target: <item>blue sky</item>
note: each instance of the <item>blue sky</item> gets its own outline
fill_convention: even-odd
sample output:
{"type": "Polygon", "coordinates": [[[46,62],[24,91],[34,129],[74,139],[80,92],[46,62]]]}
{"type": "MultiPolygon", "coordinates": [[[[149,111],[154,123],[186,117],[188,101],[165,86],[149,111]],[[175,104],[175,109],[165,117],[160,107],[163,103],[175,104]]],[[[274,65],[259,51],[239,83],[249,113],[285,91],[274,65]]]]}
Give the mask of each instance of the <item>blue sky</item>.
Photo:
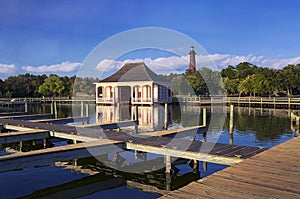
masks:
{"type": "Polygon", "coordinates": [[[241,61],[251,61],[259,65],[280,68],[289,63],[295,64],[300,62],[300,17],[299,13],[300,1],[294,0],[229,0],[225,1],[219,0],[171,1],[154,0],[150,1],[121,1],[100,0],[96,1],[56,0],[0,0],[0,78],[27,72],[38,74],[56,73],[60,75],[72,75],[76,73],[86,57],[98,44],[113,35],[133,28],[150,27],[161,27],[178,31],[192,38],[202,45],[220,68],[224,67],[228,64],[235,64],[241,61]]]}

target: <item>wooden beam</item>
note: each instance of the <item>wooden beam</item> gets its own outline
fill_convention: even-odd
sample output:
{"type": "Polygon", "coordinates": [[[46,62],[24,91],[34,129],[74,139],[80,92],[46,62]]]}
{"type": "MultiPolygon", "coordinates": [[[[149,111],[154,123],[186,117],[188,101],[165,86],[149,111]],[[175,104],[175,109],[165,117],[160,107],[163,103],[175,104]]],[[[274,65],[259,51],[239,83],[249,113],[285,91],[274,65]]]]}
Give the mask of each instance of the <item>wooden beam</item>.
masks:
{"type": "Polygon", "coordinates": [[[240,158],[238,158],[228,157],[216,155],[214,155],[206,153],[195,152],[189,151],[184,151],[175,149],[158,147],[146,145],[138,144],[127,142],[126,143],[126,148],[131,150],[135,150],[152,153],[157,154],[166,155],[188,159],[192,159],[196,160],[209,162],[219,164],[230,165],[238,163],[242,161],[244,160],[240,158]]]}
{"type": "Polygon", "coordinates": [[[54,162],[60,161],[64,161],[81,158],[92,156],[101,155],[113,152],[117,150],[122,150],[114,145],[118,145],[119,147],[123,147],[124,143],[121,141],[102,140],[98,140],[93,142],[68,145],[38,150],[16,154],[12,154],[4,156],[0,156],[0,172],[19,169],[28,167],[49,165],[54,162]]]}
{"type": "Polygon", "coordinates": [[[23,115],[7,116],[1,116],[0,118],[10,119],[19,120],[30,120],[45,119],[50,119],[54,118],[53,114],[38,114],[34,115],[23,115]]]}
{"type": "Polygon", "coordinates": [[[110,129],[115,129],[125,127],[131,126],[135,126],[139,124],[138,123],[137,121],[128,120],[126,121],[114,122],[112,123],[98,124],[97,123],[95,124],[77,125],[76,127],[86,128],[103,129],[103,130],[110,129]]]}
{"type": "Polygon", "coordinates": [[[141,133],[138,135],[155,136],[163,136],[177,134],[187,134],[194,133],[194,134],[204,131],[206,127],[202,125],[201,126],[185,127],[187,128],[173,129],[160,131],[154,132],[149,132],[141,133]]]}
{"type": "Polygon", "coordinates": [[[66,118],[52,119],[44,119],[34,120],[30,120],[30,122],[44,123],[59,124],[63,124],[79,122],[86,122],[90,120],[90,118],[88,117],[68,117],[70,118],[66,118]]]}
{"type": "Polygon", "coordinates": [[[88,142],[95,141],[99,140],[99,138],[90,137],[83,135],[71,134],[60,132],[56,132],[50,131],[50,135],[53,137],[55,137],[65,139],[80,141],[84,142],[88,142]]]}
{"type": "Polygon", "coordinates": [[[0,134],[0,144],[3,144],[16,142],[34,140],[48,138],[50,137],[50,132],[46,130],[34,129],[35,130],[30,130],[26,131],[16,132],[4,133],[0,134]]]}
{"type": "Polygon", "coordinates": [[[18,116],[28,114],[25,112],[8,112],[6,113],[0,113],[0,117],[14,116],[18,116]]]}

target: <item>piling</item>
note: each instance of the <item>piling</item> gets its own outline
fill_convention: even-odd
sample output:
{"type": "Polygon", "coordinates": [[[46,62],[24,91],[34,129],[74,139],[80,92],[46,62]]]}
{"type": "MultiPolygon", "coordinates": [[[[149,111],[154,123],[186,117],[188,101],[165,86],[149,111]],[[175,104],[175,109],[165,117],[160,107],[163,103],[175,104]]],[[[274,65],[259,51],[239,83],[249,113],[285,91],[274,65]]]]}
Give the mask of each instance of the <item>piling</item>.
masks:
{"type": "Polygon", "coordinates": [[[137,135],[138,131],[138,127],[139,123],[138,116],[138,105],[136,105],[135,108],[135,119],[136,123],[135,128],[135,132],[137,135]]]}
{"type": "Polygon", "coordinates": [[[51,107],[50,108],[51,110],[51,114],[54,114],[53,107],[53,100],[51,103],[51,107]]]}
{"type": "Polygon", "coordinates": [[[169,104],[165,103],[164,110],[164,129],[166,129],[167,131],[168,125],[168,105],[169,104]]]}
{"type": "Polygon", "coordinates": [[[196,173],[199,171],[199,164],[197,160],[193,160],[194,164],[193,165],[193,172],[196,173]]]}
{"type": "Polygon", "coordinates": [[[169,155],[165,155],[166,172],[165,170],[166,173],[171,173],[171,156],[169,155]]]}
{"type": "Polygon", "coordinates": [[[57,120],[58,117],[57,106],[57,102],[55,100],[54,105],[54,115],[57,120]]]}
{"type": "Polygon", "coordinates": [[[90,104],[86,103],[86,117],[90,116],[89,115],[89,105],[90,104]]]}
{"type": "Polygon", "coordinates": [[[230,117],[229,128],[232,134],[233,124],[233,117],[234,105],[230,105],[230,117]]]}
{"type": "Polygon", "coordinates": [[[28,103],[29,102],[25,101],[24,108],[25,110],[23,111],[27,113],[28,111],[28,103]]]}
{"type": "Polygon", "coordinates": [[[22,152],[23,142],[21,140],[19,143],[19,151],[22,152]]]}
{"type": "Polygon", "coordinates": [[[84,115],[84,102],[82,100],[81,105],[81,117],[85,116],[84,115]]]}
{"type": "Polygon", "coordinates": [[[230,105],[230,114],[229,129],[229,135],[230,135],[229,139],[229,143],[232,144],[233,144],[233,117],[234,109],[234,105],[230,105]]]}
{"type": "Polygon", "coordinates": [[[203,126],[206,126],[206,108],[203,108],[203,126]]]}

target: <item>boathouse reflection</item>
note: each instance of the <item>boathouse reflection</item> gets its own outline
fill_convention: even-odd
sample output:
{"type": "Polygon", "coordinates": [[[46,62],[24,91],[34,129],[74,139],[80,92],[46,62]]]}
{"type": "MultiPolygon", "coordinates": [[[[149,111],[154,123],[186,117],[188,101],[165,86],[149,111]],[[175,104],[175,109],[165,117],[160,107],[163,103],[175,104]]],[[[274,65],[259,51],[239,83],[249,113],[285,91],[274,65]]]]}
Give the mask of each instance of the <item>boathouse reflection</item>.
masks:
{"type": "MultiPolygon", "coordinates": [[[[156,131],[163,130],[165,121],[165,106],[158,104],[150,106],[138,106],[138,113],[139,129],[142,131],[156,131]]],[[[135,120],[135,106],[127,105],[123,105],[117,104],[112,106],[104,106],[100,105],[96,106],[96,121],[99,123],[109,123],[128,120],[135,120]]],[[[167,125],[172,124],[172,107],[167,105],[167,125]]]]}

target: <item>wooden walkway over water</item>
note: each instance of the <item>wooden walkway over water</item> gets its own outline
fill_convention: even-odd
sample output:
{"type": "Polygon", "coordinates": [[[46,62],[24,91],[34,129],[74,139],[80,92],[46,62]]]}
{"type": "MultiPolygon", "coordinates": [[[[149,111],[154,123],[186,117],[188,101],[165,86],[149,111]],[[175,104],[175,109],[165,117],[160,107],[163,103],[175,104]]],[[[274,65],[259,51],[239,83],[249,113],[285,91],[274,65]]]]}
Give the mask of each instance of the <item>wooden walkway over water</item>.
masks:
{"type": "Polygon", "coordinates": [[[232,104],[236,106],[252,107],[271,108],[299,109],[300,107],[300,99],[298,96],[297,98],[291,97],[258,97],[215,97],[207,98],[209,97],[189,96],[174,96],[175,100],[172,101],[177,102],[179,102],[184,104],[193,105],[199,105],[199,106],[203,105],[205,106],[215,104],[215,105],[220,104],[228,105],[232,104]]]}
{"type": "Polygon", "coordinates": [[[197,182],[193,182],[186,186],[161,197],[165,199],[184,198],[232,198],[285,198],[300,198],[300,136],[265,151],[242,162],[215,173],[197,182]]]}
{"type": "MultiPolygon", "coordinates": [[[[19,168],[23,168],[28,166],[27,161],[32,165],[42,165],[49,162],[59,161],[54,154],[58,154],[62,161],[74,158],[74,151],[80,151],[76,154],[84,153],[79,157],[85,157],[89,155],[84,148],[86,144],[76,144],[76,141],[90,142],[89,147],[105,147],[110,149],[108,145],[113,145],[117,144],[123,149],[160,154],[166,156],[166,172],[170,172],[171,168],[171,157],[177,157],[189,159],[196,161],[203,161],[229,165],[234,164],[263,151],[264,149],[249,147],[223,144],[180,139],[176,138],[156,137],[176,133],[192,132],[195,136],[203,126],[192,128],[170,130],[152,135],[132,135],[125,132],[121,132],[109,130],[109,125],[113,128],[119,128],[116,124],[99,125],[99,129],[95,129],[96,125],[86,125],[87,128],[70,126],[64,126],[59,124],[47,123],[41,123],[41,118],[45,118],[48,115],[34,115],[26,116],[3,116],[0,121],[6,129],[12,129],[22,131],[17,133],[6,133],[0,137],[1,143],[7,143],[11,141],[22,141],[38,139],[47,139],[55,137],[66,139],[75,140],[74,144],[62,147],[57,147],[26,152],[0,157],[0,171],[19,168]],[[39,120],[39,122],[34,122],[31,120],[39,120]],[[88,128],[90,126],[93,128],[88,128]]],[[[136,125],[136,122],[121,122],[120,125],[136,125]]],[[[49,122],[47,118],[44,122],[49,122]]]]}

